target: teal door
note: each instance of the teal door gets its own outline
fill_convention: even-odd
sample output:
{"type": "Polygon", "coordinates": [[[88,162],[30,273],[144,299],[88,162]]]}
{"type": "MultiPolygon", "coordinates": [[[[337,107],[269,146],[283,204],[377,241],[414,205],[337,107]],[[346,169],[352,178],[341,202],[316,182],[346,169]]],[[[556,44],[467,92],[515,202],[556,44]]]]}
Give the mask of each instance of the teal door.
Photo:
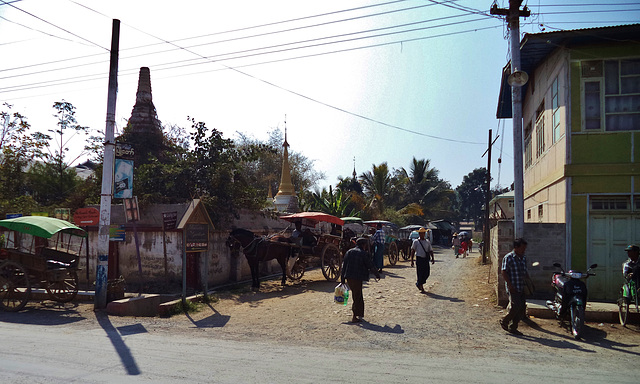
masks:
{"type": "Polygon", "coordinates": [[[599,264],[595,271],[596,275],[588,279],[589,298],[592,300],[613,301],[617,300],[619,289],[623,282],[622,271],[622,263],[627,260],[626,253],[624,249],[627,245],[640,242],[640,216],[629,214],[598,214],[589,216],[589,243],[587,261],[588,266],[594,263],[599,264]]]}

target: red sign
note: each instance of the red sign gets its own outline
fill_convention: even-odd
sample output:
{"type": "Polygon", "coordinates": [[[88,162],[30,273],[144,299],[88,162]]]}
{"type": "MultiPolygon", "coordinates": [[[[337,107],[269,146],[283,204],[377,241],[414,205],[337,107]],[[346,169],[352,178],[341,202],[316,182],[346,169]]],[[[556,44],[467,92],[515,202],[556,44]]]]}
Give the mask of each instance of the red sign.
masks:
{"type": "Polygon", "coordinates": [[[75,224],[80,227],[87,226],[93,226],[98,225],[99,221],[99,213],[98,209],[94,208],[80,208],[75,211],[73,216],[75,224]]]}

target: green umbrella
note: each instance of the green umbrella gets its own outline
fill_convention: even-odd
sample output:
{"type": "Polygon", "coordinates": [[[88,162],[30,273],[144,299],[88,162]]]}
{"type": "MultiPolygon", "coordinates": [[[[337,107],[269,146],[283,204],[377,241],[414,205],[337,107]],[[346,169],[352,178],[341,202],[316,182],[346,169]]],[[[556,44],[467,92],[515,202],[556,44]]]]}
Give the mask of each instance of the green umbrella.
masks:
{"type": "Polygon", "coordinates": [[[62,232],[84,237],[87,236],[86,232],[82,229],[67,221],[49,217],[39,216],[26,216],[10,219],[0,220],[0,226],[23,233],[45,238],[50,238],[57,233],[62,231],[62,232]]]}

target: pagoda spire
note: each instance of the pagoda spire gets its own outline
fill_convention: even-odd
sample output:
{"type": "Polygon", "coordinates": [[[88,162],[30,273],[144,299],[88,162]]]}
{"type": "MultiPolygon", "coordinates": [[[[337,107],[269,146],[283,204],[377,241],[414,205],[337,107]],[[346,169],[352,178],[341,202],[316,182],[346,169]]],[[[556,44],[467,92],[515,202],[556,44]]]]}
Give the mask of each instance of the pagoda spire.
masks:
{"type": "Polygon", "coordinates": [[[291,180],[291,173],[288,156],[288,149],[289,145],[287,139],[286,114],[285,116],[285,131],[283,147],[283,159],[281,177],[278,191],[274,199],[274,204],[277,210],[281,212],[286,212],[293,213],[297,212],[298,206],[298,200],[296,195],[294,186],[291,180]]]}
{"type": "Polygon", "coordinates": [[[283,146],[283,160],[282,167],[281,178],[278,191],[276,196],[283,195],[295,195],[295,190],[291,180],[291,175],[289,162],[288,157],[288,149],[289,145],[287,141],[287,136],[286,119],[285,121],[285,134],[283,146]]]}

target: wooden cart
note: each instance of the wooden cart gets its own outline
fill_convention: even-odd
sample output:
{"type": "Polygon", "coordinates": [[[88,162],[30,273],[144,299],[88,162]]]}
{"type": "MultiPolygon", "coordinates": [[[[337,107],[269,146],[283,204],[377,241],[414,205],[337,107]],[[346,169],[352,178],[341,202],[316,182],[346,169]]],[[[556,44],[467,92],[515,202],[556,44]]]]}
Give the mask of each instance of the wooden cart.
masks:
{"type": "Polygon", "coordinates": [[[323,276],[330,281],[336,281],[340,277],[343,254],[349,247],[349,239],[342,239],[342,226],[344,223],[340,218],[327,214],[319,212],[304,212],[280,217],[282,219],[292,222],[300,221],[304,226],[311,227],[315,227],[318,223],[323,222],[332,224],[335,230],[330,233],[324,233],[316,236],[317,243],[312,245],[303,245],[298,248],[298,255],[294,264],[289,268],[288,275],[292,280],[299,280],[303,275],[308,265],[315,259],[319,258],[323,276]]]}
{"type": "Polygon", "coordinates": [[[0,227],[8,231],[3,234],[2,248],[0,250],[0,308],[6,311],[19,311],[30,301],[32,288],[40,288],[45,289],[51,299],[60,302],[69,302],[76,297],[78,290],[78,262],[86,232],[80,228],[66,221],[47,217],[28,216],[12,219],[0,220],[0,227]]]}

